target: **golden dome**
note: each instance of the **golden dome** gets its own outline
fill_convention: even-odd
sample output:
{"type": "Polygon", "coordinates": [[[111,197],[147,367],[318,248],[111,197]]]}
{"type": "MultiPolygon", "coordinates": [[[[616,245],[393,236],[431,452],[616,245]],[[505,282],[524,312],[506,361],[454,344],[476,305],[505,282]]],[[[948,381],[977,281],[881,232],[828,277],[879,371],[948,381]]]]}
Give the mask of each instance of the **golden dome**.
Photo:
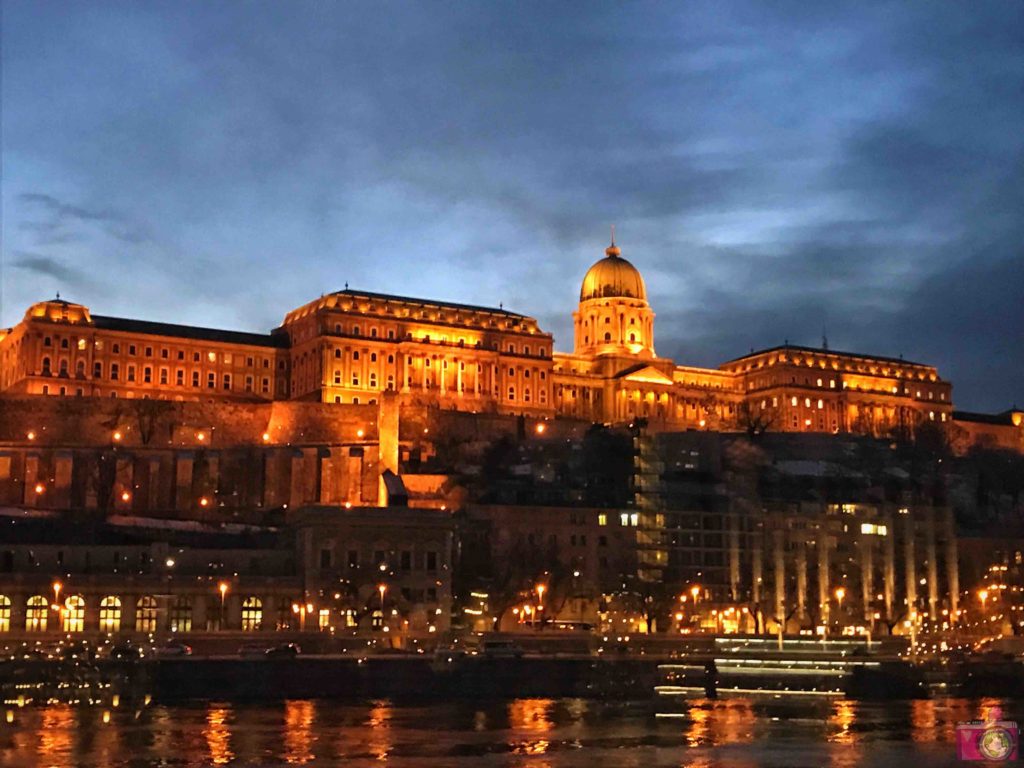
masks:
{"type": "Polygon", "coordinates": [[[621,250],[613,243],[606,250],[606,257],[595,263],[587,272],[583,281],[580,296],[580,302],[590,299],[619,297],[639,299],[646,302],[647,298],[644,281],[638,270],[627,260],[620,257],[621,250]]]}

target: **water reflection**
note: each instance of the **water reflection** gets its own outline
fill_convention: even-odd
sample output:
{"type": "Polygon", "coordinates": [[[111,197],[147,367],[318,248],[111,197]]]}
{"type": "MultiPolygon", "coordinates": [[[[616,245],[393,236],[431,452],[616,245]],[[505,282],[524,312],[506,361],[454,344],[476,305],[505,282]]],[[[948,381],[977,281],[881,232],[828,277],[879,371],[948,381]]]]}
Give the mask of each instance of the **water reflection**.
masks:
{"type": "Polygon", "coordinates": [[[936,708],[934,700],[916,700],[911,703],[911,737],[913,741],[925,743],[934,741],[938,738],[936,708]]]}
{"type": "Polygon", "coordinates": [[[749,742],[754,738],[754,727],[757,720],[757,716],[750,701],[746,700],[695,701],[688,714],[691,721],[685,732],[686,743],[690,746],[737,744],[749,742]]]}
{"type": "Polygon", "coordinates": [[[206,726],[203,731],[207,746],[210,762],[215,765],[223,765],[235,758],[231,746],[231,732],[229,723],[230,709],[223,705],[211,705],[206,715],[206,726]]]}
{"type": "Polygon", "coordinates": [[[853,744],[857,738],[855,732],[851,729],[856,718],[856,706],[854,702],[845,699],[833,702],[832,709],[828,719],[830,733],[827,740],[841,744],[853,744]]]}
{"type": "Polygon", "coordinates": [[[308,700],[286,701],[284,719],[285,723],[284,740],[285,753],[284,758],[288,764],[303,764],[315,759],[311,747],[316,738],[313,732],[313,724],[315,713],[315,703],[308,700]]]}
{"type": "MultiPolygon", "coordinates": [[[[525,731],[532,735],[538,733],[546,733],[552,730],[553,725],[549,710],[552,705],[551,700],[543,699],[522,699],[511,702],[508,706],[508,716],[510,727],[515,731],[525,731]]],[[[532,737],[523,740],[515,745],[514,752],[532,755],[546,754],[550,745],[549,739],[532,737]]]]}
{"type": "Polygon", "coordinates": [[[51,761],[67,762],[70,755],[74,737],[76,722],[76,711],[71,705],[51,705],[43,709],[38,736],[38,745],[39,755],[51,761]]]}
{"type": "Polygon", "coordinates": [[[529,699],[473,704],[451,702],[420,706],[397,706],[385,700],[363,704],[297,700],[278,704],[220,704],[152,707],[138,715],[124,707],[112,710],[109,723],[104,723],[102,709],[61,706],[19,709],[14,723],[0,723],[0,766],[102,766],[112,768],[154,768],[166,766],[170,755],[178,768],[236,765],[389,764],[399,758],[403,768],[524,766],[530,768],[576,768],[587,765],[643,766],[648,764],[738,768],[786,765],[779,754],[801,755],[801,765],[825,765],[842,768],[864,765],[902,765],[910,758],[924,765],[953,764],[954,729],[958,721],[982,718],[998,705],[1007,719],[1022,719],[1021,701],[947,699],[882,703],[839,700],[798,705],[730,700],[689,701],[682,720],[655,720],[648,705],[576,700],[529,699]]]}
{"type": "Polygon", "coordinates": [[[393,747],[390,732],[390,722],[392,715],[391,706],[385,702],[376,702],[369,711],[368,724],[371,730],[366,736],[366,746],[375,759],[382,761],[386,761],[393,747]]]}
{"type": "Polygon", "coordinates": [[[687,744],[692,747],[700,746],[705,743],[708,731],[708,727],[707,723],[710,718],[710,711],[702,705],[693,707],[689,713],[692,721],[686,735],[687,744]]]}

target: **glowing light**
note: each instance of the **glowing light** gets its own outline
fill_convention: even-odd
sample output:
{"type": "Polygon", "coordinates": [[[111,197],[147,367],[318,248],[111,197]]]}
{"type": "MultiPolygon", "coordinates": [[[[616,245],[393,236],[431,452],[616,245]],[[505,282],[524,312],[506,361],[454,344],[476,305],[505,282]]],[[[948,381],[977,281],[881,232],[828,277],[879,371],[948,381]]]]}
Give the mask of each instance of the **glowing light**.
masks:
{"type": "Polygon", "coordinates": [[[129,502],[131,498],[131,494],[127,490],[122,492],[121,496],[121,500],[124,502],[129,502]]]}
{"type": "Polygon", "coordinates": [[[209,499],[204,496],[199,499],[199,503],[201,507],[207,507],[209,504],[209,499]]]}
{"type": "Polygon", "coordinates": [[[203,432],[198,432],[196,435],[196,439],[200,442],[204,442],[206,439],[206,434],[203,432]]]}
{"type": "Polygon", "coordinates": [[[266,443],[270,441],[271,437],[269,433],[268,432],[264,432],[262,436],[262,440],[266,443]]]}
{"type": "Polygon", "coordinates": [[[218,585],[218,589],[221,595],[222,600],[223,600],[229,588],[228,584],[222,581],[218,585]]]}
{"type": "Polygon", "coordinates": [[[166,567],[171,568],[175,567],[175,560],[172,558],[168,557],[165,562],[166,567]]]}
{"type": "Polygon", "coordinates": [[[123,436],[121,432],[119,431],[114,431],[112,435],[112,439],[116,442],[117,442],[121,441],[123,436]]]}
{"type": "Polygon", "coordinates": [[[29,431],[26,436],[29,441],[34,441],[36,438],[36,433],[33,431],[29,431]]]}
{"type": "Polygon", "coordinates": [[[359,437],[360,439],[364,437],[365,433],[363,429],[358,429],[356,434],[357,434],[358,439],[359,437]]]}
{"type": "Polygon", "coordinates": [[[45,490],[45,486],[41,483],[37,483],[34,488],[35,493],[38,495],[43,494],[45,490]]]}
{"type": "Polygon", "coordinates": [[[538,423],[535,427],[536,434],[541,435],[546,431],[546,424],[542,423],[538,423]]]}

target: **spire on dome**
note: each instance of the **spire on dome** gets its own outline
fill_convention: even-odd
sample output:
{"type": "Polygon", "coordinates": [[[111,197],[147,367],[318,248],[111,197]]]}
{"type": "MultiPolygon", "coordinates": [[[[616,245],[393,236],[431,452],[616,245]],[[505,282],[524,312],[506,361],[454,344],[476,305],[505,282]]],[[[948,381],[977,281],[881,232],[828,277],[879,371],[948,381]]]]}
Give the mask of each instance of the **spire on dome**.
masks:
{"type": "Polygon", "coordinates": [[[606,256],[611,257],[619,257],[621,254],[621,250],[615,245],[615,225],[611,224],[611,244],[606,250],[606,256]]]}

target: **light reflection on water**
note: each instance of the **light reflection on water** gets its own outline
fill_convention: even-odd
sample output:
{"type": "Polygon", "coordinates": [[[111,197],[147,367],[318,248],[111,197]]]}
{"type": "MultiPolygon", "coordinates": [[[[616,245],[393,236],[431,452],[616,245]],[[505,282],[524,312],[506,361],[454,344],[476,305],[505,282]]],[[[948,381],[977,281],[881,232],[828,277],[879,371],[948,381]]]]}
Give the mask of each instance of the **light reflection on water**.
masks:
{"type": "Polygon", "coordinates": [[[600,766],[697,766],[701,768],[795,768],[806,765],[845,768],[866,764],[904,768],[909,759],[924,765],[955,765],[954,730],[957,721],[983,718],[992,707],[1000,707],[1007,718],[1021,720],[1021,701],[944,699],[881,704],[843,700],[796,705],[739,700],[695,701],[683,704],[678,719],[656,719],[651,703],[606,703],[574,699],[523,699],[511,701],[461,702],[410,706],[378,701],[361,704],[303,700],[261,704],[205,703],[176,707],[154,706],[139,715],[125,707],[111,712],[109,724],[96,709],[61,706],[16,710],[14,724],[0,723],[0,766],[128,768],[291,765],[398,766],[520,766],[532,768],[596,768],[600,766]]]}

